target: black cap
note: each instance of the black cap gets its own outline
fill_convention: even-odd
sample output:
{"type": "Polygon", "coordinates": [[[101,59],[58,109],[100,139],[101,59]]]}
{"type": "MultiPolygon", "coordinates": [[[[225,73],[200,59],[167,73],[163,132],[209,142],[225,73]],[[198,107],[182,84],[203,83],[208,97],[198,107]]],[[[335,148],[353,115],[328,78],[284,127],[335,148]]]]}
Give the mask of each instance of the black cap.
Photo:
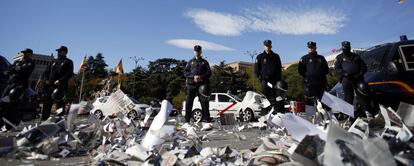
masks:
{"type": "Polygon", "coordinates": [[[59,46],[61,47],[55,50],[58,51],[66,51],[67,53],[68,49],[66,46],[59,46]]]}
{"type": "Polygon", "coordinates": [[[342,47],[346,47],[350,48],[351,47],[351,43],[348,41],[343,41],[342,43],[342,47]]]}
{"type": "Polygon", "coordinates": [[[308,42],[307,43],[307,47],[310,48],[315,48],[316,46],[316,42],[310,41],[308,42]]]}
{"type": "Polygon", "coordinates": [[[272,45],[272,41],[270,40],[266,40],[262,43],[266,46],[271,46],[272,45]]]}
{"type": "Polygon", "coordinates": [[[33,54],[33,50],[29,48],[25,48],[27,49],[22,50],[21,53],[28,53],[33,54]]]}
{"type": "Polygon", "coordinates": [[[194,51],[201,51],[202,49],[203,48],[199,45],[195,45],[194,47],[194,51]]]}

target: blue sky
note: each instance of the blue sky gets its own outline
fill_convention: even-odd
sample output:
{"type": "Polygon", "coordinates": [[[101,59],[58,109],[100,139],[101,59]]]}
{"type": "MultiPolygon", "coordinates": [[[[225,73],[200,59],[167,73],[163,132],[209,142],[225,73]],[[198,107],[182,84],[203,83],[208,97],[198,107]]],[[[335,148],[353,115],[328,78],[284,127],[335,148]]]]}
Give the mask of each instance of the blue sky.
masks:
{"type": "Polygon", "coordinates": [[[121,1],[111,0],[35,0],[31,1],[23,0],[1,0],[0,5],[0,54],[11,60],[16,53],[25,48],[32,48],[35,53],[52,54],[61,45],[66,45],[69,49],[69,58],[73,59],[76,67],[78,67],[84,55],[96,55],[99,51],[103,54],[108,65],[112,69],[123,57],[124,71],[130,71],[135,65],[128,57],[135,56],[145,58],[139,64],[146,67],[148,62],[160,58],[190,59],[193,55],[192,47],[195,42],[204,46],[204,55],[211,64],[216,64],[223,60],[227,62],[240,61],[252,61],[244,52],[256,50],[261,52],[263,48],[262,41],[266,39],[272,40],[274,44],[273,49],[281,55],[282,63],[298,60],[307,50],[305,46],[307,41],[312,40],[318,42],[318,51],[323,54],[329,53],[331,49],[339,47],[341,41],[348,40],[352,42],[353,47],[367,47],[384,42],[397,41],[400,35],[405,34],[410,39],[414,39],[414,1],[408,0],[402,4],[395,0],[337,0],[333,1],[319,0],[299,0],[295,1],[289,0],[235,0],[223,1],[216,0],[202,1],[178,0],[163,1],[159,0],[145,1],[125,0],[121,1]]]}

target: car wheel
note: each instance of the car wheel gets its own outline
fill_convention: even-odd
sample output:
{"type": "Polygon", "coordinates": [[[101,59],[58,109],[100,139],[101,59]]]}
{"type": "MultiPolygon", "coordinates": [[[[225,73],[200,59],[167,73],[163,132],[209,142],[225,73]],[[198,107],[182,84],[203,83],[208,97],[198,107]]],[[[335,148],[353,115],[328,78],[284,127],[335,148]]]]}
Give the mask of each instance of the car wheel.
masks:
{"type": "Polygon", "coordinates": [[[246,108],[246,109],[240,111],[239,116],[240,121],[243,122],[248,122],[253,121],[254,116],[253,112],[250,108],[246,108]]]}
{"type": "Polygon", "coordinates": [[[200,109],[196,109],[192,111],[192,117],[195,123],[196,122],[200,122],[202,119],[202,111],[200,109]]]}
{"type": "Polygon", "coordinates": [[[103,114],[101,110],[96,110],[94,113],[94,114],[98,119],[102,119],[103,118],[103,114]]]}
{"type": "Polygon", "coordinates": [[[137,112],[134,110],[132,110],[128,112],[127,117],[132,120],[133,120],[137,118],[137,112]]]}

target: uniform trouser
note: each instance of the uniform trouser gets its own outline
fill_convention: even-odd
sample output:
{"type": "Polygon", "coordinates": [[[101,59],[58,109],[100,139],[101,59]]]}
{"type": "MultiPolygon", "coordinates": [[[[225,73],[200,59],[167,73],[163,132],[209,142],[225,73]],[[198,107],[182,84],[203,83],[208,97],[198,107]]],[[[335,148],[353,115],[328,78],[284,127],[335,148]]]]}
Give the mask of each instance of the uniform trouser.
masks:
{"type": "Polygon", "coordinates": [[[343,78],[342,83],[343,88],[344,92],[344,100],[350,104],[354,106],[354,116],[356,117],[350,120],[353,121],[358,117],[361,117],[365,115],[365,111],[369,111],[369,106],[370,100],[357,93],[357,96],[355,96],[355,91],[356,85],[358,82],[358,80],[354,80],[347,78],[343,78]],[[356,98],[356,100],[354,103],[354,98],[356,98]]]}
{"type": "MultiPolygon", "coordinates": [[[[42,115],[41,120],[43,121],[48,119],[50,115],[51,111],[51,108],[54,103],[56,103],[56,110],[60,108],[64,109],[63,110],[62,112],[65,112],[65,105],[64,100],[56,101],[55,102],[52,98],[52,94],[54,90],[57,86],[50,85],[46,85],[44,86],[43,95],[43,104],[42,115]]],[[[65,87],[64,89],[66,89],[65,87]]]]}
{"type": "MultiPolygon", "coordinates": [[[[13,101],[9,103],[1,102],[0,100],[0,127],[4,125],[5,124],[8,130],[12,128],[11,126],[3,122],[3,117],[12,123],[16,125],[17,125],[20,123],[21,119],[21,111],[19,107],[19,104],[25,101],[13,101]]],[[[1,94],[1,98],[2,98],[8,95],[10,90],[11,90],[16,87],[19,86],[18,84],[10,83],[5,86],[2,96],[1,94]]],[[[23,84],[24,88],[26,87],[23,84]]]]}
{"type": "Polygon", "coordinates": [[[6,85],[6,82],[1,82],[0,85],[0,97],[1,97],[4,91],[3,91],[6,87],[5,83],[6,85]]]}
{"type": "MultiPolygon", "coordinates": [[[[283,99],[279,101],[276,100],[276,97],[280,95],[281,93],[276,90],[275,89],[268,86],[268,83],[269,81],[262,80],[261,83],[262,91],[263,95],[267,98],[276,112],[280,112],[283,113],[285,112],[284,107],[284,99],[283,99]]],[[[271,84],[275,86],[277,81],[270,81],[271,84]]],[[[284,97],[282,96],[281,96],[282,98],[284,97]]]]}
{"type": "Polygon", "coordinates": [[[209,97],[206,97],[200,94],[198,90],[200,85],[187,85],[186,90],[186,103],[185,108],[186,112],[185,116],[185,120],[187,123],[190,122],[191,117],[192,113],[192,110],[194,99],[197,95],[198,97],[201,105],[202,111],[202,121],[204,122],[208,122],[210,121],[209,102],[209,97]]]}
{"type": "Polygon", "coordinates": [[[355,86],[356,81],[353,80],[345,77],[342,79],[342,83],[344,94],[344,100],[350,104],[353,105],[354,96],[354,92],[355,86]]]}

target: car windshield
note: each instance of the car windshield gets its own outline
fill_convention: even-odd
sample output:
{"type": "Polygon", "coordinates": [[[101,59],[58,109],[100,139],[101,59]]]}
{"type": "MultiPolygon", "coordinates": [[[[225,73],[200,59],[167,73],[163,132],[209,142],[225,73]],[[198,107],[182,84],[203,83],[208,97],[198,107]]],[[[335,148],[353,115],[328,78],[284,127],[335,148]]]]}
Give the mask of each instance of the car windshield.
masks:
{"type": "Polygon", "coordinates": [[[230,94],[227,95],[229,95],[233,98],[239,102],[243,101],[238,97],[234,95],[230,94]]]}
{"type": "Polygon", "coordinates": [[[361,58],[363,59],[367,66],[367,71],[370,72],[380,72],[383,66],[382,67],[382,62],[385,56],[388,55],[389,51],[390,50],[392,45],[390,44],[386,44],[382,45],[370,48],[363,54],[362,54],[361,58]]]}
{"type": "Polygon", "coordinates": [[[128,97],[132,102],[136,104],[140,104],[141,103],[137,100],[133,98],[128,96],[128,97]]]}

